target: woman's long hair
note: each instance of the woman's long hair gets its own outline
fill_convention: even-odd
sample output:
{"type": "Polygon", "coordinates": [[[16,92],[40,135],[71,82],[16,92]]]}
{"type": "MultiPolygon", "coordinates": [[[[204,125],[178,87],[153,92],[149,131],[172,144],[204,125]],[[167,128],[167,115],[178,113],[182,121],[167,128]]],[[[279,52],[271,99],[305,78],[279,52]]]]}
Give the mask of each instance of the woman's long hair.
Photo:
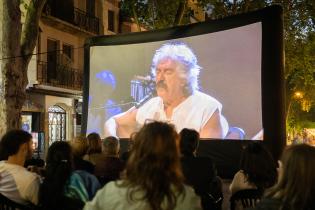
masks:
{"type": "Polygon", "coordinates": [[[301,144],[288,147],[284,152],[281,159],[282,164],[282,169],[280,169],[279,181],[276,185],[266,192],[266,197],[271,197],[281,199],[283,202],[281,209],[287,209],[291,210],[300,209],[314,209],[315,181],[315,167],[314,163],[315,157],[315,148],[311,146],[305,144],[301,144]]]}
{"type": "Polygon", "coordinates": [[[49,148],[46,160],[46,166],[45,177],[40,189],[39,204],[45,209],[54,209],[57,205],[61,205],[61,201],[63,197],[64,193],[64,188],[67,181],[71,175],[72,171],[73,171],[71,146],[66,142],[61,141],[57,141],[52,144],[49,148]]]}
{"type": "Polygon", "coordinates": [[[183,176],[180,167],[178,136],[173,126],[169,124],[161,122],[150,122],[152,123],[145,124],[139,132],[135,135],[134,145],[127,163],[125,174],[127,179],[121,185],[128,188],[128,199],[135,202],[135,198],[134,194],[138,192],[144,192],[144,195],[142,199],[147,201],[153,210],[158,210],[165,209],[170,210],[175,208],[178,194],[184,193],[183,176]]]}
{"type": "Polygon", "coordinates": [[[240,169],[242,170],[246,177],[248,182],[255,185],[259,189],[263,191],[267,188],[273,186],[276,182],[277,178],[276,163],[271,154],[261,143],[251,142],[245,148],[242,153],[240,165],[240,169]]]}

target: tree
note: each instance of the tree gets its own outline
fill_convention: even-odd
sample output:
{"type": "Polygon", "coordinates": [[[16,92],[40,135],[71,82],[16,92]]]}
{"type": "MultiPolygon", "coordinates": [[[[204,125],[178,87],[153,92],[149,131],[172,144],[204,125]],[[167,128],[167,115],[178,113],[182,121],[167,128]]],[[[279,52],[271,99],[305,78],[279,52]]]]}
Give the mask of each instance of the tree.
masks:
{"type": "Polygon", "coordinates": [[[0,4],[0,10],[1,14],[0,25],[2,25],[1,48],[0,52],[1,62],[0,87],[0,134],[4,134],[8,129],[16,129],[21,127],[21,110],[26,97],[26,87],[28,83],[27,74],[28,65],[35,47],[38,34],[39,18],[40,20],[41,13],[46,0],[29,0],[29,2],[24,2],[20,0],[2,0],[0,4]],[[22,27],[21,18],[21,5],[27,3],[25,21],[22,27]]]}
{"type": "MultiPolygon", "coordinates": [[[[284,28],[285,54],[285,68],[286,108],[287,124],[290,129],[304,118],[298,117],[301,112],[309,111],[315,104],[315,12],[315,1],[311,0],[220,0],[199,0],[194,2],[207,13],[209,19],[218,19],[232,15],[243,13],[263,8],[273,4],[279,4],[283,6],[284,28]],[[294,95],[298,90],[303,94],[303,98],[297,99],[294,95]]],[[[171,5],[164,4],[157,0],[139,1],[133,0],[132,6],[136,8],[135,13],[129,13],[127,2],[126,0],[121,3],[127,7],[122,9],[126,15],[129,15],[135,19],[138,19],[138,23],[145,25],[150,29],[155,29],[169,27],[181,24],[186,24],[185,17],[189,16],[190,12],[187,6],[180,9],[181,3],[185,2],[186,6],[188,1],[180,0],[172,1],[171,5]],[[182,19],[178,22],[174,21],[178,15],[178,11],[181,11],[182,19]],[[140,8],[137,4],[141,4],[140,8]],[[137,16],[133,15],[137,12],[137,16]]]]}
{"type": "Polygon", "coordinates": [[[188,23],[187,18],[186,21],[184,15],[187,15],[189,13],[189,9],[187,6],[189,0],[175,0],[171,1],[159,0],[123,0],[121,6],[121,14],[123,18],[132,18],[133,20],[138,26],[139,32],[142,25],[143,26],[148,29],[161,29],[166,27],[179,25],[188,23]]]}

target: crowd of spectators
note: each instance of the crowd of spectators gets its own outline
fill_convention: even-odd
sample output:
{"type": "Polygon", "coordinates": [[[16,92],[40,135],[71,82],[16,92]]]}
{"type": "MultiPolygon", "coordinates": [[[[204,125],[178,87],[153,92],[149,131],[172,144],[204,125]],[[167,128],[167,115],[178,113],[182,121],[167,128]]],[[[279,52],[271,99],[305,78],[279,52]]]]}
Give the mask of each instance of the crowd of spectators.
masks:
{"type": "MultiPolygon", "coordinates": [[[[197,155],[197,151],[199,143],[199,133],[190,129],[184,129],[178,134],[173,125],[162,122],[149,122],[131,136],[127,150],[124,154],[120,154],[120,140],[112,136],[103,139],[96,133],[92,133],[85,137],[77,137],[71,141],[58,141],[51,144],[45,160],[38,161],[31,159],[33,150],[32,145],[32,136],[27,132],[20,130],[13,130],[6,133],[0,141],[0,193],[7,198],[22,205],[30,205],[37,209],[53,210],[57,209],[64,210],[136,209],[151,210],[195,210],[199,209],[210,210],[221,210],[223,199],[222,181],[218,174],[213,160],[209,157],[201,157],[197,155]]],[[[315,209],[312,199],[315,191],[315,167],[313,163],[315,159],[315,148],[306,144],[294,145],[285,148],[282,157],[278,162],[274,160],[270,152],[259,142],[250,142],[244,147],[241,157],[239,170],[234,176],[229,189],[232,195],[242,190],[255,189],[261,192],[262,196],[252,210],[274,210],[315,209]]]]}

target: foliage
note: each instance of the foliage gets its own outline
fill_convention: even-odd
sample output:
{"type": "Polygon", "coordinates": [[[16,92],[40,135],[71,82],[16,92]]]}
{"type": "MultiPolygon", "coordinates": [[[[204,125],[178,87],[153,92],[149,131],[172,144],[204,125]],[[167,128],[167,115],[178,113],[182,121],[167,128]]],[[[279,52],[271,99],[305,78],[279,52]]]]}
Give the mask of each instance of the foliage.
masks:
{"type": "Polygon", "coordinates": [[[121,15],[123,19],[127,17],[132,18],[136,23],[141,25],[148,29],[159,29],[172,26],[178,24],[174,24],[176,21],[176,17],[182,15],[181,12],[186,16],[186,20],[185,17],[179,21],[179,24],[183,24],[187,24],[188,22],[187,18],[190,11],[187,7],[187,0],[174,0],[170,1],[160,0],[123,0],[121,3],[121,15]],[[182,5],[185,8],[181,8],[182,5]],[[183,11],[179,10],[183,9],[183,11]]]}

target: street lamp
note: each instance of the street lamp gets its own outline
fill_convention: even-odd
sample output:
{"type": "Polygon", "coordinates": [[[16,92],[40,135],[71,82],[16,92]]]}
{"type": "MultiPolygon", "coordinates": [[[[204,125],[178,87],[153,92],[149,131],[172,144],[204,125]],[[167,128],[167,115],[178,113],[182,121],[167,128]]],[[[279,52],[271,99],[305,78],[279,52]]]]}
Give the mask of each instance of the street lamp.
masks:
{"type": "Polygon", "coordinates": [[[299,99],[303,98],[303,93],[299,91],[297,91],[294,93],[294,97],[297,99],[299,99]]]}

